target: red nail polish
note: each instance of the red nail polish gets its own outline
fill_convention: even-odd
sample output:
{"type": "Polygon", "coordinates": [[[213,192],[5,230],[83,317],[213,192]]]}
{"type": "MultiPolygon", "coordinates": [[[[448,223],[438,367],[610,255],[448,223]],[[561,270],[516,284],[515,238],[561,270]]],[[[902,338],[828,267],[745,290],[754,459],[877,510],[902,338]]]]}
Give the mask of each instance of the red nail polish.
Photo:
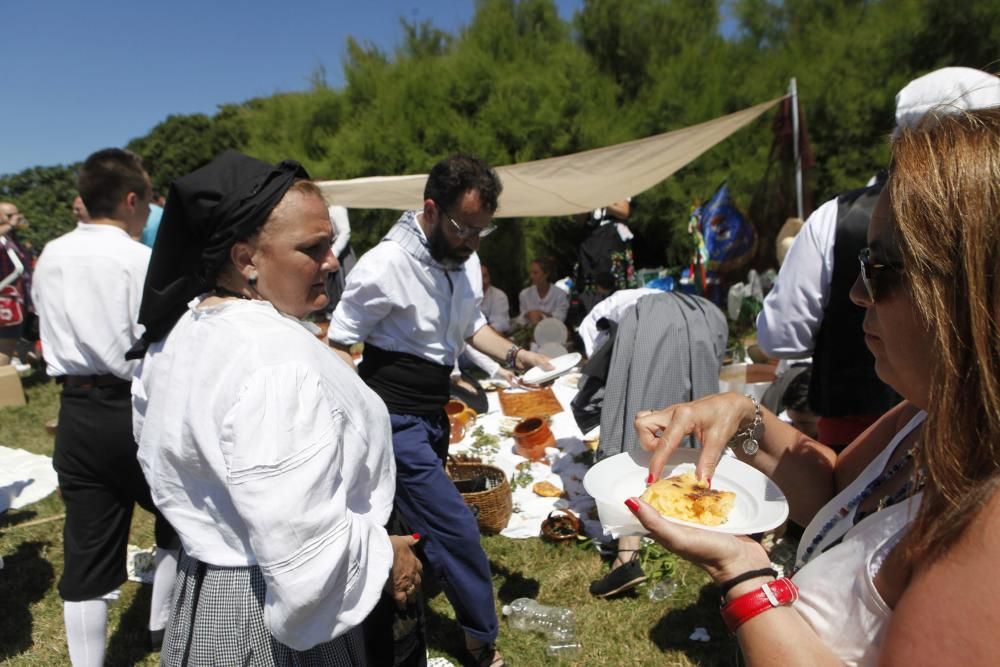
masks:
{"type": "Polygon", "coordinates": [[[639,510],[639,505],[637,501],[632,498],[627,498],[624,502],[628,508],[633,514],[637,514],[639,510]]]}
{"type": "Polygon", "coordinates": [[[653,483],[654,481],[654,477],[652,473],[649,473],[646,480],[646,484],[649,485],[653,483]]]}
{"type": "Polygon", "coordinates": [[[421,534],[414,532],[411,536],[414,540],[419,541],[421,536],[419,535],[421,534]]]}

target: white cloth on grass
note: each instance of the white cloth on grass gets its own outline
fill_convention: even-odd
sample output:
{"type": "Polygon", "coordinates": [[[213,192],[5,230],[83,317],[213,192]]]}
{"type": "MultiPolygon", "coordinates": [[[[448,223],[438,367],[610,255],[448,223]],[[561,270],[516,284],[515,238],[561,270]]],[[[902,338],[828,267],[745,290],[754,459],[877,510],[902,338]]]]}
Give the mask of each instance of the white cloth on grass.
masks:
{"type": "Polygon", "coordinates": [[[379,599],[394,557],[384,526],[387,522],[395,493],[395,467],[390,441],[391,428],[385,406],[360,378],[296,320],[278,313],[268,302],[240,300],[200,309],[196,298],[165,339],[151,345],[133,383],[134,426],[140,461],[156,505],[175,528],[187,553],[202,562],[225,567],[259,565],[267,584],[263,615],[269,631],[282,643],[299,650],[330,640],[361,624],[379,599]]]}
{"type": "Polygon", "coordinates": [[[58,486],[57,476],[50,457],[32,453],[19,449],[0,446],[0,513],[10,509],[17,509],[38,501],[50,495],[58,486]]]}

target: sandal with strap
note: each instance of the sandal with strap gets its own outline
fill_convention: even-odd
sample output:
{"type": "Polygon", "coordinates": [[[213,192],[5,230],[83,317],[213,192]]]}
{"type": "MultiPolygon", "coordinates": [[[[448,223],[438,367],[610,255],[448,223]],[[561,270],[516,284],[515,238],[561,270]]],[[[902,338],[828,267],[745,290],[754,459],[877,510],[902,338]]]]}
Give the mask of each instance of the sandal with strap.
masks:
{"type": "Polygon", "coordinates": [[[470,660],[470,664],[476,667],[506,667],[506,663],[497,650],[495,642],[485,643],[475,649],[466,648],[470,660]]]}

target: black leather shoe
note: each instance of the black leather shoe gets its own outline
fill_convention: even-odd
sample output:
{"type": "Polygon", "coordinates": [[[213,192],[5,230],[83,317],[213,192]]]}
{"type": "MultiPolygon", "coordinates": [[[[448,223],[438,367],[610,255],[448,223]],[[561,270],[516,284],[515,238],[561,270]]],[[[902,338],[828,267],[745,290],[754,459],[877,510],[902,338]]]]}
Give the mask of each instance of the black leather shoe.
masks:
{"type": "Polygon", "coordinates": [[[633,589],[648,578],[645,574],[637,557],[633,557],[626,563],[612,570],[602,578],[591,583],[589,591],[593,596],[600,598],[605,598],[633,589]]]}
{"type": "Polygon", "coordinates": [[[150,630],[148,633],[148,648],[150,652],[159,652],[161,651],[166,629],[161,629],[156,631],[150,630]]]}

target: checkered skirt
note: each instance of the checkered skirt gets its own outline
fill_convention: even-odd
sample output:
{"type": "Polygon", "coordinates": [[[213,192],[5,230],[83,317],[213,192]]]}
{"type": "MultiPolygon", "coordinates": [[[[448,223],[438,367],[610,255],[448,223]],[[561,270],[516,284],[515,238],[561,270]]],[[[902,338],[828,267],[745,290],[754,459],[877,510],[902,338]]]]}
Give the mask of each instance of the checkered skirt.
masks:
{"type": "Polygon", "coordinates": [[[266,588],[263,576],[258,567],[217,567],[204,564],[182,553],[173,595],[171,614],[161,654],[161,664],[170,667],[234,666],[273,667],[352,667],[366,664],[362,628],[354,628],[347,634],[304,651],[296,651],[278,642],[268,631],[263,621],[263,606],[266,588]]]}

